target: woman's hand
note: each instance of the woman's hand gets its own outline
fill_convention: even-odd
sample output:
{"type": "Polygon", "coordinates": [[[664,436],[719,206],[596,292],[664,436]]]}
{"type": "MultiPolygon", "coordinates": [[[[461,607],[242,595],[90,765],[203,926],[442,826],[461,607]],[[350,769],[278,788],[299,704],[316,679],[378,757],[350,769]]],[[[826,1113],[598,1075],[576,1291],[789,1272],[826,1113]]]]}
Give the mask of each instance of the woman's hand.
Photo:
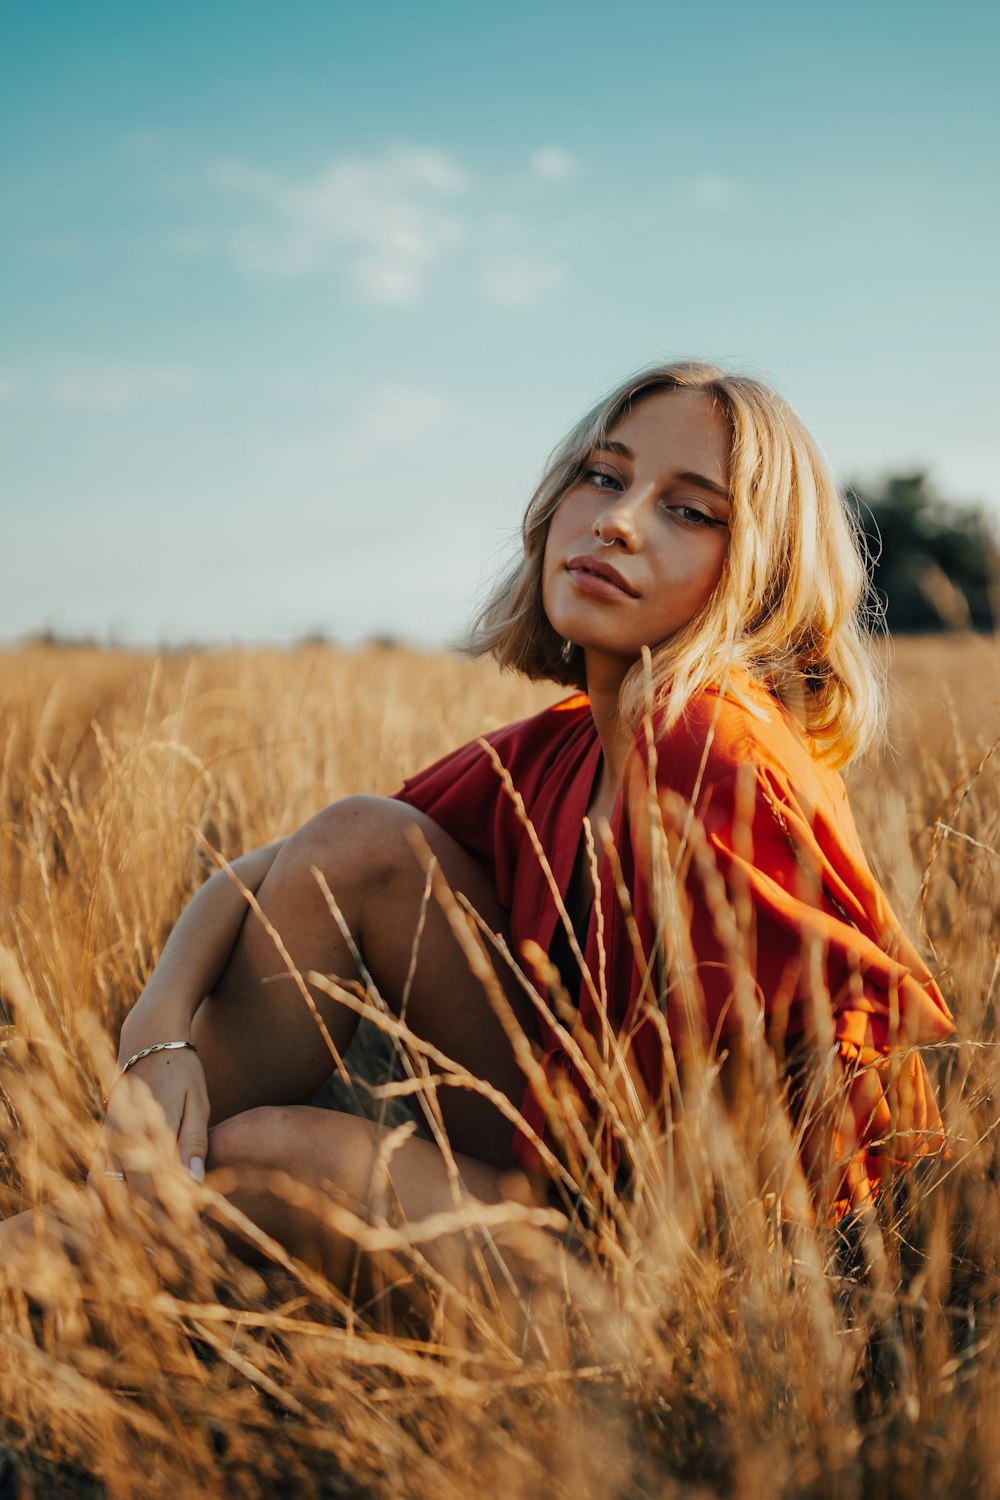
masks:
{"type": "Polygon", "coordinates": [[[198,1182],[204,1180],[210,1106],[204,1070],[194,1050],[187,1048],[155,1052],[135,1063],[126,1074],[119,1073],[110,1095],[101,1146],[88,1178],[92,1186],[97,1187],[112,1174],[122,1173],[126,1181],[145,1196],[152,1196],[155,1168],[150,1166],[150,1146],[166,1139],[175,1140],[181,1163],[198,1182]],[[157,1112],[151,1119],[151,1108],[157,1112]]]}
{"type": "Polygon", "coordinates": [[[204,1070],[195,1052],[189,1048],[152,1052],[121,1073],[122,1066],[140,1050],[155,1043],[189,1039],[194,1013],[221,975],[249,909],[247,894],[257,891],[282,847],[282,840],[244,855],[208,880],[192,898],[173,930],[142,995],[126,1019],[120,1041],[118,1071],[109,1100],[103,1139],[88,1180],[96,1187],[109,1175],[124,1175],[134,1187],[150,1196],[149,1147],[129,1153],[129,1145],[174,1138],[182,1165],[199,1181],[204,1178],[210,1105],[204,1070]],[[146,1152],[146,1170],[127,1159],[142,1156],[146,1152]]]}

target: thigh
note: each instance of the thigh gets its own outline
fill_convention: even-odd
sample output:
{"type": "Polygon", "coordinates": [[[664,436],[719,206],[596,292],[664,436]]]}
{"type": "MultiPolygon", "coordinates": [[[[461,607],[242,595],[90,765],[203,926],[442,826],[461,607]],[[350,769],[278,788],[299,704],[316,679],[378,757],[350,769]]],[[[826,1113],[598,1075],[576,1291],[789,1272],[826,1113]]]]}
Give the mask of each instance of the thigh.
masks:
{"type": "MultiPolygon", "coordinates": [[[[543,1229],[526,1230],[519,1206],[528,1197],[525,1181],[457,1152],[449,1165],[433,1143],[413,1137],[402,1141],[385,1127],[335,1112],[300,1106],[253,1110],[223,1123],[211,1132],[207,1165],[215,1183],[246,1217],[298,1257],[318,1269],[362,1304],[383,1296],[391,1303],[396,1289],[405,1302],[422,1267],[476,1300],[486,1291],[490,1302],[516,1284],[535,1282],[545,1267],[554,1286],[557,1282],[558,1219],[543,1229]],[[510,1204],[484,1227],[482,1209],[510,1204]]],[[[251,1240],[229,1231],[230,1242],[250,1259],[263,1259],[251,1240]]]]}
{"type": "MultiPolygon", "coordinates": [[[[506,917],[484,868],[452,838],[422,814],[393,799],[363,797],[333,805],[287,842],[257,894],[260,908],[302,976],[313,970],[355,982],[359,973],[315,878],[321,870],[383,999],[398,1014],[405,1005],[405,1021],[415,1034],[452,1059],[471,1080],[481,1079],[514,1104],[520,1103],[526,1080],[490,997],[490,987],[475,975],[437,899],[425,900],[425,869],[410,843],[416,832],[431,849],[450,890],[464,894],[490,928],[506,939],[506,917]]],[[[194,1035],[205,1065],[215,1121],[262,1104],[292,1103],[307,1098],[331,1071],[331,1054],[307,1002],[263,923],[249,916],[220,982],[196,1015],[194,1035]]],[[[514,1128],[480,1092],[451,1084],[439,1088],[440,1108],[456,1149],[498,1166],[510,1164],[514,1128]]],[[[349,1008],[312,986],[311,996],[337,1050],[346,1051],[357,1020],[349,1008]]],[[[535,1037],[534,1013],[526,994],[504,971],[498,981],[523,1031],[535,1037]]]]}
{"type": "MultiPolygon", "coordinates": [[[[399,1014],[403,990],[407,987],[405,1019],[411,1030],[458,1066],[467,1081],[442,1084],[436,1096],[455,1151],[504,1169],[511,1165],[515,1127],[474,1083],[485,1083],[516,1107],[521,1104],[527,1082],[506,1029],[511,1022],[527,1047],[540,1041],[536,1013],[525,989],[453,898],[460,894],[509,951],[508,913],[499,905],[494,887],[482,865],[428,817],[400,803],[385,799],[381,808],[400,854],[380,892],[369,899],[359,927],[364,958],[385,1000],[399,1014]],[[445,888],[427,899],[426,871],[412,844],[415,833],[433,854],[445,888]],[[456,925],[467,941],[482,949],[480,973],[456,933],[456,925]],[[509,1022],[503,1020],[497,1004],[504,1005],[509,1022]]],[[[430,1072],[439,1071],[431,1059],[430,1072]]]]}

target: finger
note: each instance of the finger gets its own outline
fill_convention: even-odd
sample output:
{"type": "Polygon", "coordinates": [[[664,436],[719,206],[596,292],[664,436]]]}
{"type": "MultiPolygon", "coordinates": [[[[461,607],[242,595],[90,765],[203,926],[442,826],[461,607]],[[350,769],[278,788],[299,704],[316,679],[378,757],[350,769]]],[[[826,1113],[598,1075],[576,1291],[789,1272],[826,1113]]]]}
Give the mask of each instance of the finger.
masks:
{"type": "Polygon", "coordinates": [[[100,1193],[114,1192],[128,1187],[128,1181],[122,1163],[115,1157],[103,1151],[88,1175],[88,1186],[100,1193]]]}
{"type": "Polygon", "coordinates": [[[87,1174],[87,1184],[94,1188],[104,1181],[106,1172],[118,1172],[122,1170],[120,1162],[111,1150],[109,1136],[105,1129],[98,1143],[87,1174]]]}
{"type": "Polygon", "coordinates": [[[125,1131],[108,1120],[88,1174],[88,1182],[93,1188],[101,1189],[127,1184],[128,1180],[125,1163],[127,1136],[125,1131]]]}
{"type": "Polygon", "coordinates": [[[118,1181],[123,1182],[127,1180],[123,1164],[117,1157],[108,1155],[102,1175],[104,1181],[118,1181]]]}
{"type": "Polygon", "coordinates": [[[197,1091],[189,1090],[185,1100],[184,1111],[177,1137],[181,1162],[197,1181],[204,1181],[208,1142],[209,1103],[207,1098],[197,1091]]]}
{"type": "Polygon", "coordinates": [[[170,1116],[179,1121],[181,1114],[180,1102],[158,1100],[144,1080],[125,1079],[121,1084],[119,1093],[106,1118],[103,1145],[106,1156],[102,1181],[109,1192],[126,1185],[132,1195],[152,1202],[156,1200],[156,1158],[170,1151],[175,1130],[170,1116]]]}
{"type": "Polygon", "coordinates": [[[104,1144],[109,1156],[117,1158],[111,1170],[124,1170],[132,1193],[153,1202],[157,1197],[157,1159],[167,1168],[169,1158],[179,1158],[196,1179],[202,1180],[207,1149],[208,1099],[201,1068],[188,1069],[186,1079],[179,1067],[164,1068],[151,1059],[147,1066],[148,1076],[122,1079],[105,1121],[104,1144]]]}
{"type": "Polygon", "coordinates": [[[179,1129],[184,1107],[184,1090],[175,1086],[168,1092],[153,1087],[154,1080],[128,1078],[122,1082],[116,1098],[112,1102],[105,1119],[105,1133],[110,1137],[126,1138],[148,1127],[150,1103],[155,1105],[170,1137],[175,1137],[179,1129]]]}

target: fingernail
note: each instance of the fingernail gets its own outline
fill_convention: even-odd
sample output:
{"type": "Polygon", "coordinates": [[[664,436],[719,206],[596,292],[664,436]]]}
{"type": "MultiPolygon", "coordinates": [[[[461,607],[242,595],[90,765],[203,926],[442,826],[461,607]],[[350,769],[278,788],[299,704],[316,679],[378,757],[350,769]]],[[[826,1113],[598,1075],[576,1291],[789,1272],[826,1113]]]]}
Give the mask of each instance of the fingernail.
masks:
{"type": "Polygon", "coordinates": [[[205,1163],[203,1159],[199,1157],[192,1157],[189,1164],[189,1169],[190,1173],[195,1180],[199,1182],[204,1182],[205,1178],[205,1163]]]}

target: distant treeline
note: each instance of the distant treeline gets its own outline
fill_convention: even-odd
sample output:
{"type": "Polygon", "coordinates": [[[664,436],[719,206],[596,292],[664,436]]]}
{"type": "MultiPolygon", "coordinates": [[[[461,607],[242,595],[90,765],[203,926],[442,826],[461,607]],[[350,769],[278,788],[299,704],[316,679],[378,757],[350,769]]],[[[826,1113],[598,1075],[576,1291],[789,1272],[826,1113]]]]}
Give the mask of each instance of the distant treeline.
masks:
{"type": "Polygon", "coordinates": [[[933,487],[926,472],[890,476],[877,488],[851,482],[845,492],[864,532],[873,569],[873,582],[885,608],[885,626],[891,633],[904,634],[959,629],[994,630],[1000,608],[1000,545],[994,524],[981,508],[947,502],[933,487]]]}

